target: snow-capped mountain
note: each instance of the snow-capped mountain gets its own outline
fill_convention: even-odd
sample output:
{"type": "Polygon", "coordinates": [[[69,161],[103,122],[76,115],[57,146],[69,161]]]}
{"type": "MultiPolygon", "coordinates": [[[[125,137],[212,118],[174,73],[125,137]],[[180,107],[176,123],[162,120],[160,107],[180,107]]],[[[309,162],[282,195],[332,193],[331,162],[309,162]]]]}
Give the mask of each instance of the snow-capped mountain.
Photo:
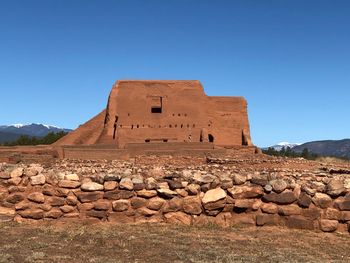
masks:
{"type": "Polygon", "coordinates": [[[33,137],[33,136],[38,137],[43,137],[47,135],[48,133],[52,132],[56,133],[61,131],[70,132],[71,130],[72,129],[60,128],[52,125],[40,124],[33,123],[31,124],[20,124],[4,125],[0,125],[0,143],[8,142],[11,141],[15,140],[22,135],[27,135],[33,137]]]}
{"type": "MultiPolygon", "coordinates": [[[[288,147],[292,148],[291,149],[297,146],[301,145],[301,143],[293,143],[285,142],[281,142],[277,144],[269,147],[273,148],[278,151],[282,150],[283,146],[286,149],[288,147]]],[[[268,146],[267,148],[269,148],[268,146]]]]}

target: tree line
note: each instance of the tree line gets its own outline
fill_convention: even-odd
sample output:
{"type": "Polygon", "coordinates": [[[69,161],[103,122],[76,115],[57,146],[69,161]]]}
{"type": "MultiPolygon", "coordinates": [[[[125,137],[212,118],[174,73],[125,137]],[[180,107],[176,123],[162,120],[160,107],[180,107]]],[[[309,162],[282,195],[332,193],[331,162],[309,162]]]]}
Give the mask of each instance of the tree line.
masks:
{"type": "Polygon", "coordinates": [[[46,135],[47,136],[42,137],[38,137],[25,135],[21,135],[18,139],[15,140],[10,142],[6,142],[1,145],[6,146],[12,146],[31,145],[46,145],[51,144],[55,142],[67,134],[67,132],[62,131],[55,133],[56,132],[51,132],[46,135]]]}
{"type": "Polygon", "coordinates": [[[283,148],[279,151],[273,148],[274,147],[270,147],[266,150],[263,150],[263,154],[264,153],[268,155],[285,157],[298,158],[303,158],[309,160],[314,160],[321,156],[319,155],[311,152],[306,148],[305,147],[301,153],[298,153],[294,151],[289,147],[281,147],[283,148]]]}

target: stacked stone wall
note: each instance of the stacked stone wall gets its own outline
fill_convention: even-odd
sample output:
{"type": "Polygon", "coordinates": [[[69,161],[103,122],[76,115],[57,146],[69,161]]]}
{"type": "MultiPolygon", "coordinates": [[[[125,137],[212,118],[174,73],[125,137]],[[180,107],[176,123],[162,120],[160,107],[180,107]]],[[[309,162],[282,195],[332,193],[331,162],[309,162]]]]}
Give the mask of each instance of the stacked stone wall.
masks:
{"type": "Polygon", "coordinates": [[[130,162],[100,162],[62,161],[48,167],[44,167],[38,164],[25,165],[25,164],[12,165],[4,163],[0,165],[0,221],[77,220],[109,221],[122,223],[163,222],[173,224],[199,225],[216,224],[224,227],[240,225],[261,226],[279,226],[328,232],[339,231],[349,231],[350,223],[350,174],[333,174],[325,170],[305,171],[251,171],[238,169],[234,166],[214,164],[210,165],[193,165],[188,167],[137,165],[130,162]]]}

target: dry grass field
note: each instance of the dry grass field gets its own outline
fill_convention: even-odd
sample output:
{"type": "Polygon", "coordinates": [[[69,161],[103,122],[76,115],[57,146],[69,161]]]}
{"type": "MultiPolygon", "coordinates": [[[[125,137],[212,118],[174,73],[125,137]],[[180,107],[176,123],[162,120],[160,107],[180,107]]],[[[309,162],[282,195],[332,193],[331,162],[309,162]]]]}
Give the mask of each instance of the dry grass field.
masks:
{"type": "Polygon", "coordinates": [[[203,227],[191,227],[155,224],[121,225],[106,223],[91,224],[83,223],[50,223],[46,222],[33,224],[0,223],[0,262],[350,262],[350,238],[348,233],[326,233],[294,230],[270,227],[258,228],[221,228],[211,225],[203,227]]]}

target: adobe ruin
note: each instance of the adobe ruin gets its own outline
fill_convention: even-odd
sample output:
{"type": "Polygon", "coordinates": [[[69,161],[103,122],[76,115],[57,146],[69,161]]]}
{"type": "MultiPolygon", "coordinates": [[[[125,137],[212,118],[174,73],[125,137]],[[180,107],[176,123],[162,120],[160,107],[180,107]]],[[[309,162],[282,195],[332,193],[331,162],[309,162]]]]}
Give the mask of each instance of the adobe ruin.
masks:
{"type": "Polygon", "coordinates": [[[247,111],[247,101],[242,97],[228,97],[206,96],[200,81],[121,80],[116,82],[110,93],[106,109],[71,133],[55,143],[55,146],[94,145],[106,145],[120,149],[129,148],[134,145],[161,147],[160,144],[166,143],[176,148],[176,145],[195,145],[194,148],[203,147],[203,145],[228,146],[252,146],[247,111]]]}

